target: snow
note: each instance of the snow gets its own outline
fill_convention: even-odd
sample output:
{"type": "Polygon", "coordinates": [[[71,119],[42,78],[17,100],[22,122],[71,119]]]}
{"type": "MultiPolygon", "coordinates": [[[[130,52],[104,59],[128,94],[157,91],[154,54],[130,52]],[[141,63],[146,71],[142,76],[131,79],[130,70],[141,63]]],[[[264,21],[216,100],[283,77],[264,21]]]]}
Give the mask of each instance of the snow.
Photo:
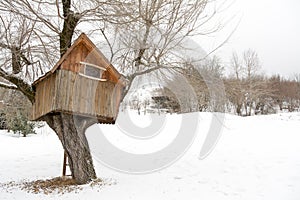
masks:
{"type": "MultiPolygon", "coordinates": [[[[83,186],[83,190],[62,195],[55,193],[46,195],[27,193],[17,188],[7,191],[0,188],[0,199],[64,199],[121,199],[161,199],[165,200],[182,199],[196,200],[201,199],[233,200],[237,199],[250,200],[280,200],[284,199],[291,200],[300,200],[300,133],[300,113],[286,113],[264,116],[241,117],[226,114],[221,137],[211,154],[201,161],[198,157],[212,118],[213,113],[199,113],[199,124],[196,137],[191,146],[180,159],[168,167],[151,173],[141,174],[124,173],[114,170],[98,161],[94,147],[92,149],[96,171],[99,177],[111,180],[117,184],[107,185],[100,188],[92,188],[88,186],[83,186]]],[[[47,179],[59,176],[61,172],[63,153],[58,137],[46,126],[38,130],[38,135],[31,135],[25,138],[1,130],[0,135],[0,183],[6,183],[10,181],[20,182],[27,180],[47,179]]],[[[140,144],[136,141],[138,138],[125,139],[125,136],[118,132],[118,126],[100,125],[101,129],[112,143],[125,151],[133,153],[140,151],[147,153],[151,152],[150,146],[144,141],[140,144]]],[[[177,124],[183,116],[179,115],[167,115],[165,124],[161,133],[172,133],[178,128],[177,124]],[[175,126],[170,126],[173,122],[175,126]]],[[[143,127],[148,125],[149,116],[138,116],[131,113],[131,118],[137,118],[143,122],[143,127]]],[[[162,148],[164,142],[154,141],[158,136],[148,139],[157,144],[152,151],[162,148]]],[[[167,137],[159,136],[165,140],[173,137],[167,137]]]]}

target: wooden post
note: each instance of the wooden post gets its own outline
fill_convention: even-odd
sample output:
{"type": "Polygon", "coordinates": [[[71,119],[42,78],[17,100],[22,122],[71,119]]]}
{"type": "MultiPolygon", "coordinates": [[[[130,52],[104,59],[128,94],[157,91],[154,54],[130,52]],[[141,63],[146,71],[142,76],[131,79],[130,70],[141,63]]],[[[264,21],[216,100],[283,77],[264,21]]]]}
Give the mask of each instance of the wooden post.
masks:
{"type": "Polygon", "coordinates": [[[63,168],[62,175],[63,177],[66,176],[66,172],[67,160],[67,155],[65,151],[64,152],[63,164],[63,168]]]}

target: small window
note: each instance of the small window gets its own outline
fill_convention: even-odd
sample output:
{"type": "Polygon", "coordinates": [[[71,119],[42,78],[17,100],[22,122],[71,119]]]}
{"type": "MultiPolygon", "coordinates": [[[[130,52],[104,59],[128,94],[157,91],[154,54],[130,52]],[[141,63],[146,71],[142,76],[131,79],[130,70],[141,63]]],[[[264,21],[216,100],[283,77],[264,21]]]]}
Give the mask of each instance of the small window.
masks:
{"type": "Polygon", "coordinates": [[[82,62],[80,62],[81,65],[80,70],[80,74],[88,77],[91,78],[103,81],[106,81],[106,79],[102,79],[102,75],[105,70],[106,72],[106,69],[96,65],[88,63],[82,62]]]}
{"type": "Polygon", "coordinates": [[[96,78],[101,78],[101,69],[88,65],[86,65],[85,68],[85,75],[90,76],[96,78]]]}

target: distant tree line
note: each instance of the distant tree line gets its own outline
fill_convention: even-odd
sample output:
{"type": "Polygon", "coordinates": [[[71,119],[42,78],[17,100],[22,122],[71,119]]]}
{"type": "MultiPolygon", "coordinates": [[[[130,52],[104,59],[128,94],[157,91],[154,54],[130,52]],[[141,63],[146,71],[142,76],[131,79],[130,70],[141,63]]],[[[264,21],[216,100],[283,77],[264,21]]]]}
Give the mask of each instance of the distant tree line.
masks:
{"type": "Polygon", "coordinates": [[[256,114],[265,114],[276,113],[278,110],[283,111],[287,111],[291,112],[300,110],[300,82],[292,78],[288,79],[284,78],[279,75],[268,77],[260,75],[256,75],[251,79],[245,79],[227,78],[223,80],[226,86],[226,90],[229,103],[234,108],[234,112],[239,115],[244,115],[248,116],[256,114]]]}
{"type": "Polygon", "coordinates": [[[254,50],[248,49],[240,56],[236,53],[232,54],[231,61],[227,67],[231,73],[225,75],[225,68],[221,63],[220,59],[216,56],[201,62],[194,62],[192,61],[186,62],[181,71],[181,75],[175,75],[172,79],[167,81],[165,86],[160,89],[157,89],[153,92],[152,103],[148,103],[139,102],[143,104],[145,109],[150,107],[155,108],[166,109],[170,112],[228,112],[243,116],[247,116],[261,114],[270,114],[282,111],[291,112],[296,111],[300,111],[300,74],[295,74],[293,77],[285,78],[279,75],[267,76],[261,72],[261,66],[258,55],[254,50]],[[192,98],[191,94],[186,91],[191,89],[183,87],[182,75],[191,87],[196,98],[192,98]],[[225,94],[220,100],[221,93],[224,88],[225,94]],[[214,89],[214,94],[211,93],[214,89]]]}
{"type": "Polygon", "coordinates": [[[219,107],[223,107],[228,112],[232,112],[238,115],[249,116],[259,114],[266,114],[275,113],[279,110],[283,111],[284,110],[291,112],[300,110],[300,74],[296,74],[292,77],[287,79],[279,75],[267,76],[261,73],[261,66],[258,55],[254,50],[249,49],[243,52],[242,57],[238,57],[237,53],[233,53],[230,64],[229,63],[230,74],[225,76],[224,73],[224,67],[220,64],[220,60],[216,57],[209,59],[200,66],[196,66],[189,64],[184,73],[195,90],[197,97],[198,111],[220,111],[216,105],[211,105],[214,97],[211,97],[209,89],[207,86],[207,81],[218,82],[215,80],[222,80],[226,94],[226,99],[223,101],[218,101],[224,105],[219,105],[219,107]]]}

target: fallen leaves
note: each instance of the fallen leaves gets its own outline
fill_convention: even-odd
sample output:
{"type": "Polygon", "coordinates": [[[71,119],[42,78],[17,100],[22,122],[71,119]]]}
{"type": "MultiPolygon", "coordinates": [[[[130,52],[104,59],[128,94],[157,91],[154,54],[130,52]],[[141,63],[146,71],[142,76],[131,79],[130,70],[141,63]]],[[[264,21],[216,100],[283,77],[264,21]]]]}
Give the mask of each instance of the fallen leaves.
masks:
{"type": "Polygon", "coordinates": [[[82,190],[87,187],[89,187],[92,189],[96,189],[99,193],[100,189],[107,185],[109,186],[117,184],[115,183],[117,182],[111,179],[105,179],[103,180],[98,178],[93,180],[88,184],[84,185],[77,185],[74,179],[73,179],[69,177],[55,177],[57,178],[43,180],[27,181],[16,182],[12,181],[5,183],[0,183],[0,189],[4,189],[6,192],[10,192],[10,194],[13,190],[20,189],[29,193],[39,194],[42,193],[46,195],[51,194],[62,194],[69,193],[73,192],[78,193],[82,190]]]}

